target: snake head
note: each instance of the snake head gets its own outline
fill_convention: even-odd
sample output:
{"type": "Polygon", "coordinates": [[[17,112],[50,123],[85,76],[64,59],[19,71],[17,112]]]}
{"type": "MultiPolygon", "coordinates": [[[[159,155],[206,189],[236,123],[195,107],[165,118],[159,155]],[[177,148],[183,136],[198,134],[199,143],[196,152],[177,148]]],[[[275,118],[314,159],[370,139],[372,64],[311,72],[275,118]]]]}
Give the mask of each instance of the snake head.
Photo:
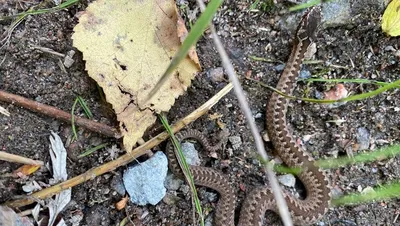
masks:
{"type": "Polygon", "coordinates": [[[296,35],[299,41],[302,42],[307,40],[307,38],[311,44],[315,38],[317,28],[321,21],[321,8],[317,6],[310,8],[304,15],[297,29],[296,35]]]}

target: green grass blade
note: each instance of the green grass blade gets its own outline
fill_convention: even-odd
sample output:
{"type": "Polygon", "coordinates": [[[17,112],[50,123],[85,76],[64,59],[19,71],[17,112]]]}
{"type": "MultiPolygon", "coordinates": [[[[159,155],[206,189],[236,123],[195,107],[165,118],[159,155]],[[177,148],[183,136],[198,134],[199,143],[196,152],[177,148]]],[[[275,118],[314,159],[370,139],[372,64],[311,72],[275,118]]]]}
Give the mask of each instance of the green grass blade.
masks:
{"type": "MultiPolygon", "coordinates": [[[[400,144],[396,144],[388,147],[381,148],[375,151],[357,154],[352,157],[343,157],[335,158],[321,159],[316,161],[317,166],[323,169],[336,169],[340,167],[344,167],[348,165],[353,164],[366,163],[376,161],[381,161],[385,159],[392,158],[396,157],[396,156],[400,155],[400,144]]],[[[292,167],[292,168],[281,165],[274,165],[273,168],[275,172],[283,173],[286,174],[290,173],[296,175],[302,172],[302,167],[292,167]]]]}
{"type": "MultiPolygon", "coordinates": [[[[350,83],[367,84],[372,84],[376,85],[381,86],[389,85],[391,83],[376,81],[377,80],[361,79],[332,79],[314,78],[311,78],[307,79],[300,79],[297,81],[314,82],[325,82],[330,83],[328,82],[337,83],[350,83]]],[[[398,87],[399,89],[400,87],[400,86],[398,87]]]]}
{"type": "Polygon", "coordinates": [[[109,144],[107,143],[103,143],[88,150],[79,155],[78,154],[78,158],[82,158],[87,156],[98,150],[103,148],[107,146],[109,144]]]}
{"type": "Polygon", "coordinates": [[[312,7],[313,6],[317,5],[321,3],[321,0],[311,0],[305,3],[294,6],[289,8],[289,11],[296,11],[312,7]]]}
{"type": "Polygon", "coordinates": [[[74,114],[76,106],[78,102],[78,98],[76,98],[72,107],[71,112],[71,122],[72,130],[74,135],[73,140],[77,140],[78,137],[77,134],[75,123],[75,116],[74,114]]]}
{"type": "Polygon", "coordinates": [[[250,5],[249,10],[253,10],[257,9],[258,5],[260,1],[261,0],[256,0],[250,5]]]}
{"type": "Polygon", "coordinates": [[[186,56],[191,47],[196,44],[199,39],[211,21],[214,15],[220,6],[223,2],[223,0],[212,0],[208,3],[207,7],[196,22],[186,38],[178,52],[174,57],[168,67],[164,73],[161,78],[150,92],[146,100],[150,100],[154,95],[160,88],[168,79],[171,75],[173,71],[186,56]]]}
{"type": "Polygon", "coordinates": [[[391,158],[392,158],[400,154],[400,144],[396,144],[388,147],[382,148],[373,152],[363,153],[355,155],[351,158],[347,157],[342,157],[334,159],[330,158],[331,159],[319,160],[318,159],[317,165],[322,168],[328,169],[329,168],[337,168],[345,166],[350,164],[363,163],[391,158]]]}
{"type": "Polygon", "coordinates": [[[85,113],[86,116],[90,119],[94,118],[93,117],[93,115],[86,103],[82,97],[78,96],[77,98],[79,103],[83,109],[85,113]]]}
{"type": "Polygon", "coordinates": [[[255,82],[262,86],[272,90],[280,95],[285,97],[289,99],[299,100],[309,102],[315,103],[328,104],[342,102],[352,101],[366,99],[384,92],[391,89],[398,88],[400,85],[400,80],[390,83],[379,88],[375,90],[369,92],[351,96],[337,100],[323,100],[308,98],[300,98],[293,96],[288,95],[272,87],[253,79],[247,78],[247,79],[255,82]]]}
{"type": "Polygon", "coordinates": [[[352,194],[340,197],[341,198],[334,199],[331,201],[332,205],[337,206],[352,205],[369,202],[375,202],[379,200],[386,200],[395,198],[399,198],[400,194],[400,185],[399,181],[388,185],[382,186],[381,186],[373,190],[368,192],[352,194]]]}
{"type": "Polygon", "coordinates": [[[203,213],[197,193],[191,172],[183,154],[180,144],[176,137],[175,137],[169,124],[165,116],[163,115],[159,115],[159,117],[164,127],[170,136],[171,141],[172,140],[173,144],[177,150],[178,156],[175,157],[177,157],[186,179],[191,189],[192,195],[195,205],[196,210],[199,216],[201,221],[200,222],[202,226],[204,226],[204,218],[203,213]]]}
{"type": "Polygon", "coordinates": [[[25,17],[29,15],[36,15],[41,14],[58,11],[69,7],[79,2],[79,0],[69,0],[59,5],[52,8],[40,9],[35,10],[31,9],[28,10],[28,11],[20,13],[10,16],[4,16],[0,17],[0,21],[5,20],[11,19],[17,17],[23,16],[25,17]]]}

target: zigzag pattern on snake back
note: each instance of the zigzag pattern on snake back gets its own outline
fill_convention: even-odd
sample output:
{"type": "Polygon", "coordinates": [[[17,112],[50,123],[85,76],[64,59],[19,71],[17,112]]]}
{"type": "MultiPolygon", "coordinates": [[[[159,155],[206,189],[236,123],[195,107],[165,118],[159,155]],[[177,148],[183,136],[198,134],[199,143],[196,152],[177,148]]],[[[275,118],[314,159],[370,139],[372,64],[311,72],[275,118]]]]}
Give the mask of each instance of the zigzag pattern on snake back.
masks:
{"type": "MultiPolygon", "coordinates": [[[[278,154],[288,167],[299,167],[303,170],[298,176],[304,185],[308,196],[303,200],[297,199],[284,191],[284,196],[291,214],[296,225],[308,225],[320,219],[328,210],[330,199],[330,192],[328,180],[322,171],[314,165],[314,159],[297,144],[287,124],[286,115],[288,104],[288,100],[274,92],[270,98],[266,113],[267,125],[268,134],[278,154]]],[[[292,94],[295,87],[295,81],[298,75],[300,67],[309,46],[314,42],[316,30],[321,18],[319,7],[315,7],[306,12],[299,25],[296,34],[292,51],[277,86],[278,90],[288,95],[292,94]]],[[[198,166],[191,166],[190,168],[195,184],[211,188],[215,190],[221,195],[215,211],[214,226],[234,226],[235,193],[226,177],[220,172],[210,168],[198,166]]],[[[265,211],[270,210],[277,212],[277,207],[271,189],[264,187],[258,187],[251,191],[247,196],[242,206],[238,226],[244,226],[263,225],[265,211]]],[[[182,177],[182,173],[175,155],[172,144],[167,144],[167,153],[169,160],[169,167],[178,176],[182,177]]],[[[178,139],[194,138],[202,144],[205,149],[212,149],[205,138],[199,132],[193,131],[188,131],[179,135],[178,139]]]]}

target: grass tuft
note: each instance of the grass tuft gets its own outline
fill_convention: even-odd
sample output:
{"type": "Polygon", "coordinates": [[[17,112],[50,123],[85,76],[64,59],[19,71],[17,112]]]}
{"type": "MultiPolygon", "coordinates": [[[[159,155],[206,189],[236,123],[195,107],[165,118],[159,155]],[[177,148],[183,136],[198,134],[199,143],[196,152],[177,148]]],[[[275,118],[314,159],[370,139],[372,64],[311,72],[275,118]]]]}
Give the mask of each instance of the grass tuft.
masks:
{"type": "Polygon", "coordinates": [[[88,107],[86,103],[82,97],[78,96],[75,100],[71,110],[71,125],[74,136],[73,139],[76,140],[78,139],[75,123],[75,117],[74,113],[76,108],[77,103],[79,103],[84,111],[86,116],[90,119],[94,118],[93,117],[93,115],[88,107]]]}

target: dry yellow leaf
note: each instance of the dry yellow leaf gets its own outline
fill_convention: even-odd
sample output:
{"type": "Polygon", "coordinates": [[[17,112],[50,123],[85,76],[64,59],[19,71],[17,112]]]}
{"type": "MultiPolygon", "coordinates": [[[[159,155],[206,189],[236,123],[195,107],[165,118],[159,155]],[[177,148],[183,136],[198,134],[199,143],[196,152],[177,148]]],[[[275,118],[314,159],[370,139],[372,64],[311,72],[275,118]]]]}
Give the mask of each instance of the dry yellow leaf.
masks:
{"type": "Polygon", "coordinates": [[[108,102],[112,104],[120,124],[121,132],[124,136],[124,145],[127,150],[131,149],[147,128],[156,121],[155,112],[168,111],[177,97],[185,92],[200,67],[198,61],[194,61],[187,57],[178,67],[172,76],[149,102],[145,103],[147,95],[155,85],[168,66],[181,44],[177,29],[178,16],[174,0],[147,0],[143,1],[121,0],[98,0],[88,6],[85,12],[80,16],[79,23],[74,29],[73,41],[75,47],[82,51],[88,73],[103,89],[108,102]]]}
{"type": "Polygon", "coordinates": [[[382,17],[382,30],[389,35],[394,37],[395,36],[399,36],[400,34],[400,0],[392,0],[388,6],[387,7],[382,17]]]}
{"type": "Polygon", "coordinates": [[[23,165],[13,172],[14,174],[15,175],[26,176],[30,175],[34,173],[39,169],[40,169],[40,165],[23,165]]]}

